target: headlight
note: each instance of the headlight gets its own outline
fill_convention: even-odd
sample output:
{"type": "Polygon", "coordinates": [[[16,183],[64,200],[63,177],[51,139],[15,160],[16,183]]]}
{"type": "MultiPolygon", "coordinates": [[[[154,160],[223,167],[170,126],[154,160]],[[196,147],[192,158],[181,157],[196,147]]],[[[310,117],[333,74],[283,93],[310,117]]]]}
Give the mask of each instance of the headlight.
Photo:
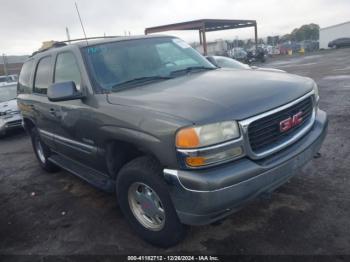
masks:
{"type": "Polygon", "coordinates": [[[203,147],[220,143],[240,137],[239,136],[239,129],[236,121],[227,121],[224,122],[195,127],[186,128],[182,129],[177,133],[176,140],[176,146],[179,148],[194,148],[203,147]]]}
{"type": "Polygon", "coordinates": [[[313,90],[315,94],[316,105],[318,105],[319,99],[319,92],[318,87],[316,83],[314,83],[313,88],[313,90]]]}
{"type": "Polygon", "coordinates": [[[200,126],[181,129],[176,136],[176,144],[179,155],[183,165],[191,168],[208,166],[235,159],[243,155],[243,149],[242,140],[239,140],[240,134],[237,122],[233,121],[224,122],[200,126]]]}
{"type": "Polygon", "coordinates": [[[5,125],[5,123],[4,119],[0,117],[0,129],[4,127],[3,126],[5,125]]]}

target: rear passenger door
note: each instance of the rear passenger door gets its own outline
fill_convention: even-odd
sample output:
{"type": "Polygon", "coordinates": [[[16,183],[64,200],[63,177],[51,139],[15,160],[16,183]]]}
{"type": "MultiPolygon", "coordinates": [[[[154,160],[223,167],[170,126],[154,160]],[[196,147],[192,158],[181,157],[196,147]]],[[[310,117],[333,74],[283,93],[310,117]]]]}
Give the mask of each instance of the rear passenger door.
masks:
{"type": "Polygon", "coordinates": [[[52,56],[46,56],[39,59],[35,69],[33,89],[32,98],[30,105],[36,122],[36,126],[44,143],[51,147],[51,148],[55,148],[54,135],[56,129],[60,124],[53,112],[54,105],[48,100],[47,95],[46,96],[48,87],[52,84],[52,56]]]}

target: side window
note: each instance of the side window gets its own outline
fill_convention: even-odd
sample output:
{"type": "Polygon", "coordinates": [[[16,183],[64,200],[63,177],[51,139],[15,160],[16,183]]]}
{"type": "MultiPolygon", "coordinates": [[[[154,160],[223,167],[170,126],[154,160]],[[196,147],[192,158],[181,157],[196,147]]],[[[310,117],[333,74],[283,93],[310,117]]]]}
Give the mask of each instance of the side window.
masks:
{"type": "Polygon", "coordinates": [[[76,86],[78,90],[80,89],[81,81],[81,76],[78,64],[75,57],[73,53],[67,52],[58,55],[57,58],[55,68],[55,77],[54,81],[55,83],[71,81],[75,82],[76,86]]]}
{"type": "Polygon", "coordinates": [[[34,87],[34,92],[37,93],[42,94],[46,94],[47,92],[48,87],[51,83],[50,79],[51,67],[51,57],[43,57],[39,62],[37,66],[35,78],[34,87]]]}
{"type": "Polygon", "coordinates": [[[19,82],[18,88],[19,86],[18,92],[21,93],[30,93],[31,87],[30,79],[33,67],[33,60],[31,60],[24,63],[21,70],[18,82],[19,82]]]}

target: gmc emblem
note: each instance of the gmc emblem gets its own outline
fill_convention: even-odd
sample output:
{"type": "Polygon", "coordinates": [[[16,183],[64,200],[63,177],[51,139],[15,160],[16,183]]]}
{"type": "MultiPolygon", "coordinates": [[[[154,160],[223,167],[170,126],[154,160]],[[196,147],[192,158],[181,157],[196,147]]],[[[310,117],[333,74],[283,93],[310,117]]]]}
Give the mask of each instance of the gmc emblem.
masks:
{"type": "Polygon", "coordinates": [[[301,112],[299,112],[291,117],[288,118],[284,120],[279,123],[280,128],[280,132],[285,132],[296,126],[297,126],[301,123],[303,119],[302,116],[303,112],[299,111],[301,112]]]}

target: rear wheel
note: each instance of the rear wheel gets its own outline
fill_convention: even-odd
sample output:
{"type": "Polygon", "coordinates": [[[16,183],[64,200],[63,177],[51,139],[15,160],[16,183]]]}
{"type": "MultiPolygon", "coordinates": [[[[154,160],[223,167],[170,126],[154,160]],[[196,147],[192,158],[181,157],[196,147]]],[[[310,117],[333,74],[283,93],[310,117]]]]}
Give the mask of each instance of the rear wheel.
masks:
{"type": "Polygon", "coordinates": [[[116,188],[118,201],[121,209],[124,215],[135,231],[145,240],[155,245],[162,247],[167,247],[175,245],[183,239],[186,232],[186,228],[179,220],[167,190],[167,186],[161,176],[161,169],[157,162],[150,158],[146,157],[140,157],[132,161],[122,168],[118,175],[116,188]]]}
{"type": "Polygon", "coordinates": [[[33,149],[36,156],[41,167],[45,170],[49,172],[55,172],[59,170],[59,167],[54,164],[48,160],[49,156],[51,155],[51,151],[48,146],[47,146],[42,142],[38,132],[36,128],[33,128],[30,133],[33,149]]]}

